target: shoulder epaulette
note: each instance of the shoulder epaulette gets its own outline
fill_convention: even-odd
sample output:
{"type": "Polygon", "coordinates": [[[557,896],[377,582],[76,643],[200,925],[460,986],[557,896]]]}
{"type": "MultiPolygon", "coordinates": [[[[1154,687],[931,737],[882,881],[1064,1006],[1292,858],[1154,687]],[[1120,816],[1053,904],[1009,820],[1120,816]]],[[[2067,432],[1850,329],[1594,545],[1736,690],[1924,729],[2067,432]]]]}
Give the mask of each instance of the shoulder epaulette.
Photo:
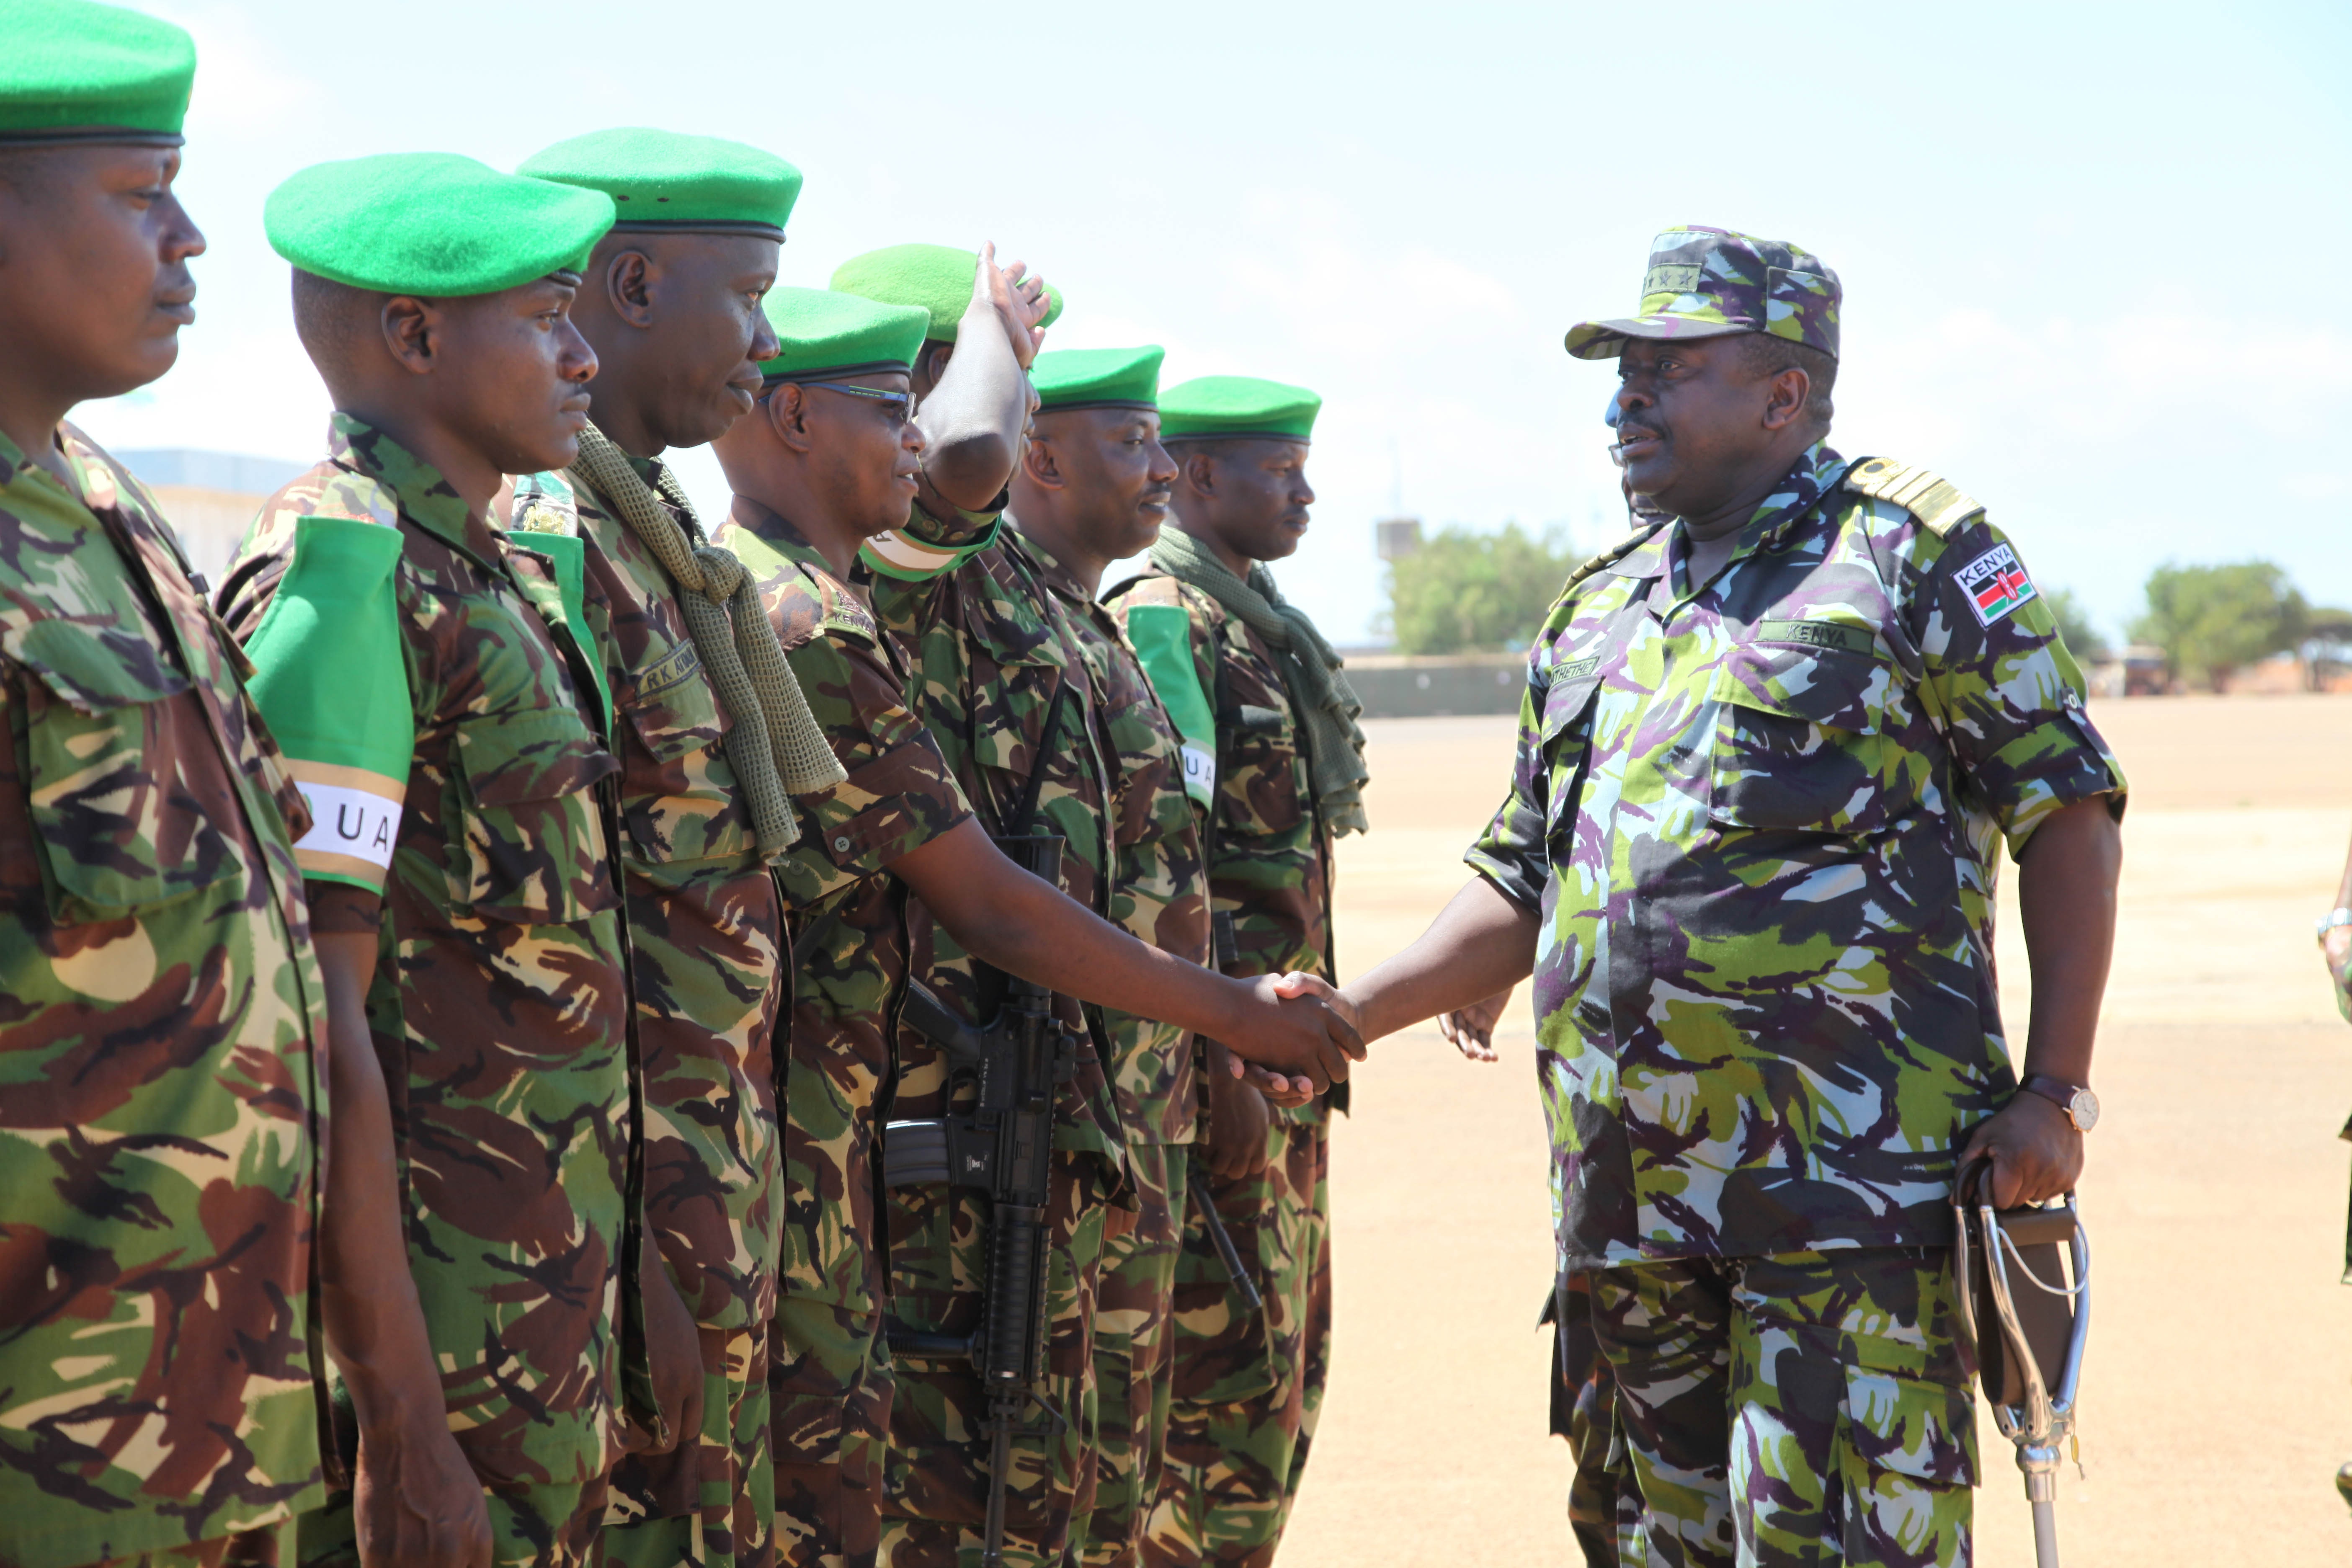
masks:
{"type": "Polygon", "coordinates": [[[1851,466],[1843,479],[1845,489],[1905,508],[1931,532],[1941,537],[1969,518],[1985,510],[1982,504],[1930,470],[1883,458],[1865,458],[1851,466]]]}
{"type": "Polygon", "coordinates": [[[1563,585],[1563,592],[1620,561],[1648,542],[1666,523],[1659,522],[1643,525],[1624,539],[1586,561],[1570,574],[1563,585]]]}

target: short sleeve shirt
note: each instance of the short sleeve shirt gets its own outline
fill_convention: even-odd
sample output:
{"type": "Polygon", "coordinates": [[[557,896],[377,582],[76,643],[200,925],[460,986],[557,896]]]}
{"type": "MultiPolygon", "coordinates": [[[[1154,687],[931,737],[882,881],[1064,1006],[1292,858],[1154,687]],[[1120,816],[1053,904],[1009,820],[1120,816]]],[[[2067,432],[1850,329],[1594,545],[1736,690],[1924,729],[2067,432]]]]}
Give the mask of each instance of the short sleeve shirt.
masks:
{"type": "MultiPolygon", "coordinates": [[[[613,703],[612,746],[620,764],[619,813],[647,1129],[646,1216],[698,1322],[727,1330],[766,1320],[772,1310],[777,1216],[777,1122],[772,1038],[787,973],[776,887],[759,857],[747,806],[721,743],[732,723],[703,668],[674,584],[657,559],[578,471],[530,476],[517,483],[510,528],[523,548],[578,547],[590,593],[583,607],[613,703]]],[[[658,463],[638,461],[649,489],[659,492],[658,463]]]]}
{"type": "MultiPolygon", "coordinates": [[[[1022,542],[1043,570],[1044,581],[1062,607],[1102,701],[1108,761],[1112,769],[1110,918],[1145,942],[1198,965],[1210,963],[1209,916],[1200,836],[1185,785],[1182,741],[1133,653],[1121,639],[1117,623],[1073,575],[1025,534],[1022,542]]],[[[1129,1136],[1151,1142],[1180,1143],[1195,1140],[1200,1103],[1190,1032],[1160,1021],[1102,1008],[1114,1055],[1110,1077],[1129,1136]]]]}
{"type": "Polygon", "coordinates": [[[284,1520],[322,1502],[320,1328],[312,1253],[319,1223],[325,1009],[291,847],[304,810],[243,687],[243,653],[209,611],[151,497],[96,446],[68,426],[57,434],[70,487],[0,437],[0,1507],[10,1563],[53,1568],[162,1552],[284,1520]]]}
{"type": "Polygon", "coordinates": [[[1468,861],[1514,901],[1540,912],[1534,1001],[1563,1263],[1572,1268],[1694,1255],[1749,1256],[1845,1245],[1943,1245],[1957,1148],[2014,1089],[1993,979],[1992,912],[2000,843],[2020,849],[2053,810],[2105,795],[2120,813],[2125,780],[2084,710],[2083,680],[2011,542],[1947,485],[1920,516],[1878,491],[1918,493],[1884,461],[1853,465],[1817,446],[1747,524],[1728,566],[1696,590],[1683,577],[1676,525],[1650,532],[1570,584],[1534,642],[1512,791],[1468,861]]]}
{"type": "MultiPolygon", "coordinates": [[[[289,741],[289,764],[304,788],[363,788],[397,818],[391,852],[380,869],[383,924],[367,1012],[390,1089],[410,1263],[458,1444],[487,1483],[507,1485],[584,1482],[610,1467],[623,1364],[617,1310],[625,1250],[636,1242],[624,1197],[636,1129],[632,1116],[621,937],[599,787],[618,767],[601,740],[584,641],[567,622],[580,585],[559,584],[553,560],[524,552],[472,513],[439,473],[365,421],[336,415],[327,458],[267,501],[223,582],[223,614],[260,655],[259,681],[291,665],[336,679],[352,643],[339,625],[279,597],[319,518],[396,530],[401,548],[390,577],[396,658],[415,742],[404,777],[362,779],[289,741]]],[[[313,879],[365,884],[371,869],[329,842],[322,825],[296,847],[313,879]]],[[[353,688],[375,683],[382,671],[350,669],[353,688]]]]}
{"type": "Polygon", "coordinates": [[[794,674],[847,779],[825,791],[795,798],[801,837],[772,868],[790,928],[794,979],[783,1110],[784,1224],[780,1268],[782,1293],[863,1312],[878,1311],[882,1291],[874,1210],[877,1105],[893,1069],[888,1022],[909,974],[904,888],[887,874],[887,866],[965,822],[972,813],[933,741],[905,706],[904,680],[868,611],[786,519],[740,496],[713,542],[733,552],[753,576],[794,674]]]}

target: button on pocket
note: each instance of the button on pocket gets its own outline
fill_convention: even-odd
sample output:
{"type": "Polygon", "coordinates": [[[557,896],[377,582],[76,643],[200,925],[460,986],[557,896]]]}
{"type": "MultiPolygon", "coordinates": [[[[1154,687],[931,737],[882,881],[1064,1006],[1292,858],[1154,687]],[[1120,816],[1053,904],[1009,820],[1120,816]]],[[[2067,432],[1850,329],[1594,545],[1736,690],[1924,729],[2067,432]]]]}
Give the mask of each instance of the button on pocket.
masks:
{"type": "Polygon", "coordinates": [[[170,902],[239,872],[243,860],[236,788],[189,683],[152,645],[109,626],[51,618],[34,621],[9,633],[5,651],[25,670],[26,782],[29,813],[52,894],[51,913],[61,924],[109,920],[170,902]]]}

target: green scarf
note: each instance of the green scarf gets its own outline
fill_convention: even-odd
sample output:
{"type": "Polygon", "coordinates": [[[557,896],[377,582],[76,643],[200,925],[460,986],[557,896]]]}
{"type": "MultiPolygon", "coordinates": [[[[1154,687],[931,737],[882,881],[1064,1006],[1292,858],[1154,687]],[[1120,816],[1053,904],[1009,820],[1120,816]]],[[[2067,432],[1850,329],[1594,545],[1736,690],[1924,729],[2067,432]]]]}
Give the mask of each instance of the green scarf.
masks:
{"type": "Polygon", "coordinates": [[[1274,649],[1292,707],[1305,729],[1309,758],[1309,782],[1317,810],[1335,837],[1369,830],[1360,792],[1370,775],[1364,758],[1366,740],[1357,721],[1363,707],[1343,673],[1343,661],[1304,611],[1286,603],[1264,563],[1253,563],[1247,581],[1234,574],[1210,548],[1181,529],[1164,527],[1149,557],[1156,567],[1205,594],[1257,634],[1274,649]]]}

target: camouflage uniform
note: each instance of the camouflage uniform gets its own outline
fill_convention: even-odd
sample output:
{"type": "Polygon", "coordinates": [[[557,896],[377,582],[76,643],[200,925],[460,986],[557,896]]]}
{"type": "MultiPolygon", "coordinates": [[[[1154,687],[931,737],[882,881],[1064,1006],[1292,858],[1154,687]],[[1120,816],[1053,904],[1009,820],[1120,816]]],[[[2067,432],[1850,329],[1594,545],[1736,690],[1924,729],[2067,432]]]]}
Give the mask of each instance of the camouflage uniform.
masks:
{"type": "Polygon", "coordinates": [[[778,1558],[795,1568],[852,1568],[876,1563],[894,1373],[881,1332],[887,1295],[876,1221],[878,1135],[894,1074],[888,1026],[908,974],[904,889],[883,868],[964,822],[971,813],[933,742],[904,708],[906,676],[866,608],[785,519],[740,496],[714,542],[736,553],[754,578],[795,676],[849,779],[827,793],[800,797],[803,835],[774,869],[791,927],[794,992],[784,1080],[782,1152],[785,1192],[776,1322],[771,1331],[778,1558]]]}
{"type": "MultiPolygon", "coordinates": [[[[1175,1373],[1166,1474],[1150,1527],[1145,1559],[1151,1563],[1271,1563],[1303,1474],[1327,1380],[1330,1321],[1328,1125],[1331,1108],[1344,1105],[1344,1086],[1328,1098],[1270,1115],[1267,1168],[1238,1180],[1198,1171],[1230,1236],[1255,1273],[1265,1312],[1246,1312],[1199,1215],[1188,1213],[1177,1279],[1175,1373]]],[[[1213,908],[1232,917],[1235,952],[1225,956],[1226,973],[1244,976],[1300,971],[1336,977],[1331,953],[1331,832],[1315,806],[1304,737],[1276,656],[1257,634],[1203,593],[1155,569],[1108,598],[1123,627],[1139,605],[1180,607],[1188,619],[1194,676],[1216,719],[1217,746],[1208,834],[1213,908]]]]}
{"type": "Polygon", "coordinates": [[[2082,679],[2011,547],[1974,502],[1927,473],[1813,447],[1755,512],[1719,576],[1693,592],[1669,528],[1641,532],[1573,577],[1533,647],[1513,790],[1468,861],[1541,922],[1535,981],[1539,1076],[1553,1142],[1557,1236],[1563,1268],[1591,1272],[1594,1331],[1617,1386],[1619,1548],[1629,1561],[1730,1563],[1784,1558],[1912,1564],[1966,1561],[1974,1455],[1973,1400],[1950,1337],[1945,1268],[1953,1160],[1972,1128],[2014,1092],[1990,966],[1995,859],[2004,836],[2013,855],[2053,810],[2124,789],[2120,773],[2083,711],[2082,679]]]}
{"type": "Polygon", "coordinates": [[[0,1559],[18,1568],[58,1568],[142,1554],[266,1561],[285,1521],[321,1501],[320,1345],[314,1256],[323,1138],[324,1002],[291,847],[308,818],[242,685],[244,656],[210,614],[151,497],[79,431],[62,426],[58,444],[78,480],[70,490],[0,436],[0,705],[9,741],[0,755],[0,1559]]]}
{"type": "MultiPolygon", "coordinates": [[[[388,1082],[410,1262],[457,1441],[489,1493],[499,1562],[583,1562],[600,1529],[625,1373],[621,1300],[638,1242],[630,1209],[636,1141],[618,901],[608,866],[605,802],[616,763],[598,738],[603,709],[575,619],[583,588],[558,561],[515,548],[472,514],[439,474],[361,419],[335,416],[329,458],[266,502],[230,569],[221,597],[227,622],[270,661],[334,664],[340,628],[318,625],[308,640],[259,638],[308,518],[348,519],[398,530],[402,550],[391,580],[415,751],[406,779],[373,778],[294,753],[289,764],[307,793],[341,802],[355,790],[397,823],[386,868],[337,852],[330,820],[297,845],[320,931],[374,931],[380,956],[366,1006],[388,1082]]],[[[348,1493],[303,1524],[305,1563],[356,1560],[348,1493]]]]}
{"type": "MultiPolygon", "coordinates": [[[[912,704],[992,832],[1003,828],[1034,770],[1044,769],[1033,830],[1063,836],[1062,886],[1070,896],[1108,917],[1114,860],[1110,758],[1118,745],[1068,618],[1044,584],[1042,568],[992,513],[967,513],[945,526],[917,507],[909,533],[957,552],[950,569],[925,582],[882,574],[874,584],[877,619],[911,656],[912,704]],[[1051,754],[1039,758],[1045,721],[1057,689],[1067,691],[1051,754]]],[[[1055,1245],[1049,1272],[1046,1401],[1064,1424],[1015,1441],[1007,1502],[1007,1563],[1059,1563],[1071,1529],[1092,1508],[1097,1415],[1093,1341],[1108,1201],[1131,1204],[1119,1116],[1099,1049],[1087,1044],[1061,1096],[1049,1206],[1055,1245]]],[[[886,1540],[895,1568],[950,1568],[980,1538],[988,1488],[981,1388],[969,1366],[909,1360],[900,1366],[886,1487],[886,1540]]],[[[967,1189],[903,1187],[887,1196],[893,1321],[915,1331],[963,1334],[977,1324],[984,1279],[987,1199],[967,1189]]],[[[913,970],[960,1017],[975,1021],[992,1010],[971,958],[918,900],[908,908],[913,970]]],[[[893,1119],[937,1117],[949,1110],[941,1054],[910,1029],[900,1029],[893,1119]]],[[[1064,996],[1063,1026],[1084,1036],[1088,1020],[1064,996]]]]}
{"type": "MultiPolygon", "coordinates": [[[[1093,1510],[1072,1542],[1076,1560],[1101,1568],[1133,1564],[1161,1480],[1173,1375],[1173,1295],[1200,1101],[1193,1040],[1179,1026],[1105,1009],[1101,1017],[1113,1051],[1111,1075],[1140,1209],[1135,1228],[1108,1247],[1097,1293],[1095,1365],[1097,1386],[1097,1489],[1093,1510]]],[[[1024,535],[1022,546],[1036,562],[1078,643],[1105,709],[1113,767],[1111,917],[1140,940],[1195,963],[1210,963],[1209,921],[1200,837],[1186,788],[1181,739],[1114,619],[1046,551],[1024,535]]]]}
{"type": "MultiPolygon", "coordinates": [[[[773,1311],[780,1186],[772,1041],[784,973],[781,909],[719,738],[730,723],[700,664],[670,578],[612,507],[577,474],[526,479],[515,495],[513,527],[520,534],[583,537],[586,576],[598,589],[586,610],[614,707],[625,879],[646,1120],[646,1221],[699,1330],[706,1377],[701,1438],[664,1455],[625,1457],[614,1472],[608,1556],[638,1568],[657,1568],[689,1560],[705,1568],[761,1568],[772,1560],[773,1472],[769,1455],[768,1328],[773,1311]]],[[[659,495],[658,463],[635,460],[649,489],[659,495]]]]}

